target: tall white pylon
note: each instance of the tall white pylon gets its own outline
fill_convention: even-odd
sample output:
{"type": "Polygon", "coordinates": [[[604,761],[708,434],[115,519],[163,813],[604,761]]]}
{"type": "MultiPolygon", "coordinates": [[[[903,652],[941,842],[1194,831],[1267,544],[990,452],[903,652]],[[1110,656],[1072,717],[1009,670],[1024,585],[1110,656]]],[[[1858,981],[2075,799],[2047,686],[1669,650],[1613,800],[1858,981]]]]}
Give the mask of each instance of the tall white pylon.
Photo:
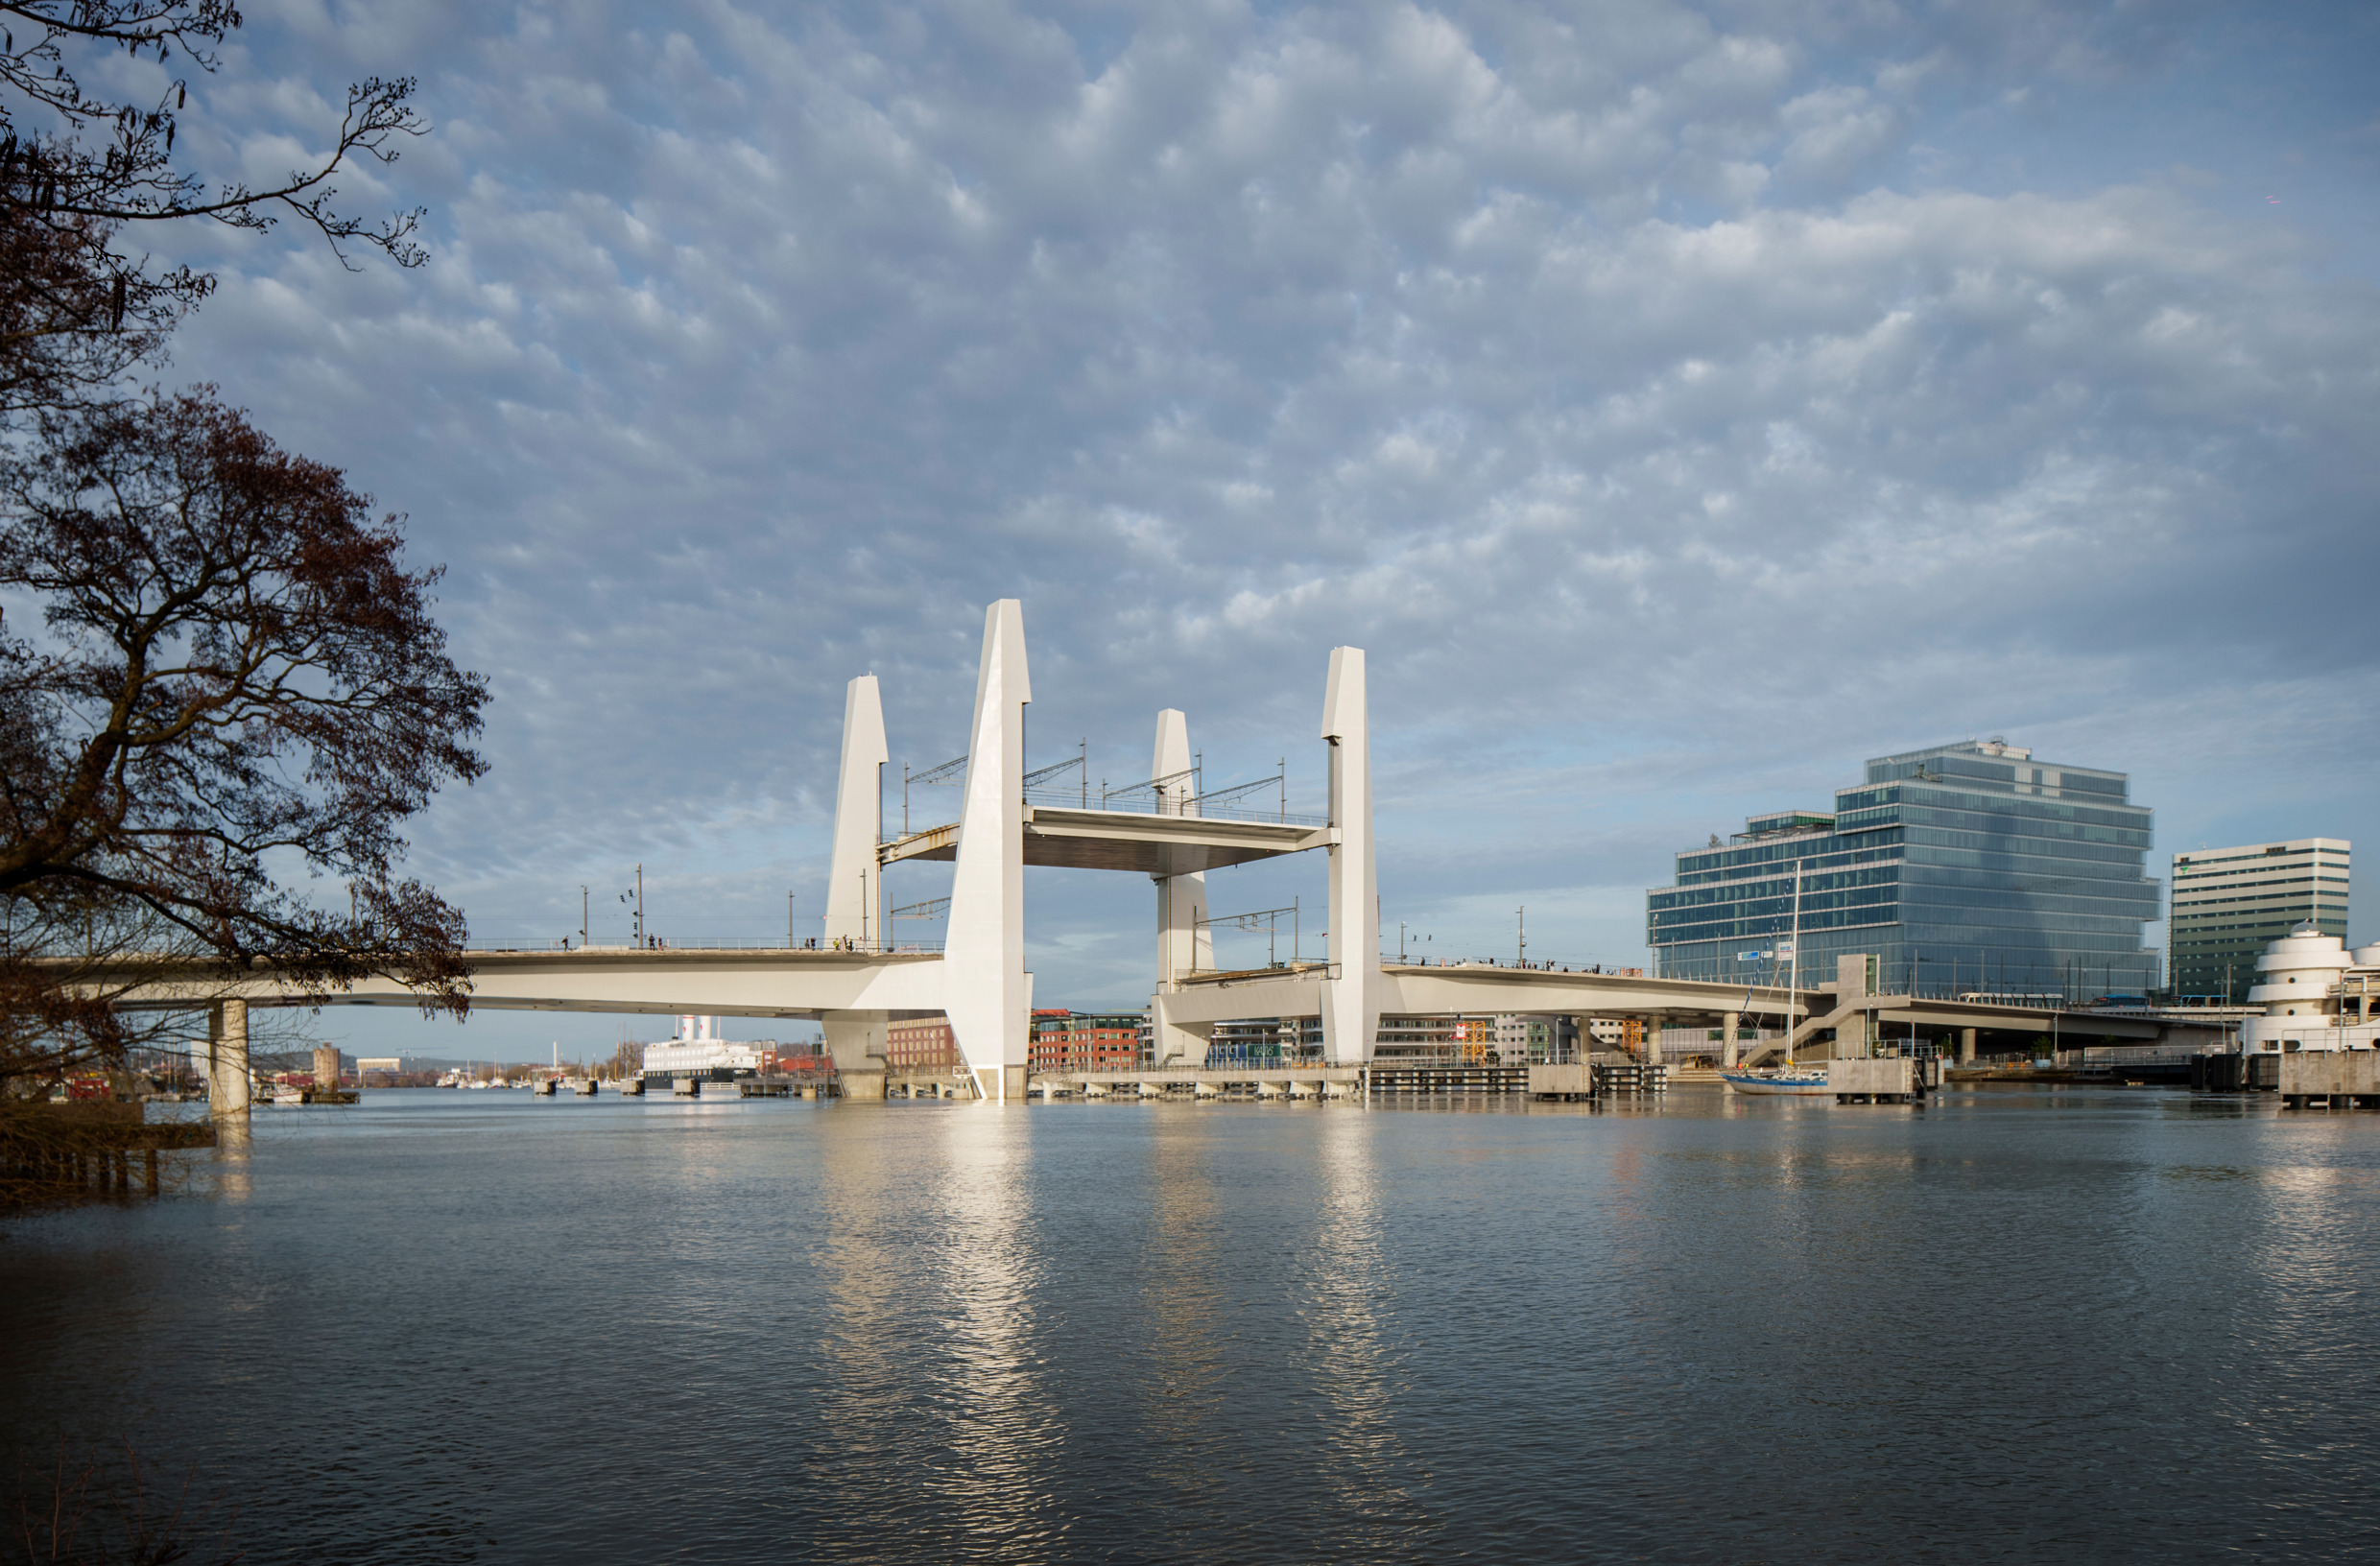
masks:
{"type": "Polygon", "coordinates": [[[1031,984],[1023,963],[1023,707],[1031,699],[1020,601],[1007,598],[989,605],[987,615],[949,911],[944,960],[945,1009],[957,1045],[986,1099],[1022,1098],[1028,1057],[1031,984]]]}
{"type": "MultiPolygon", "coordinates": [[[[1153,875],[1156,890],[1158,936],[1157,994],[1171,993],[1191,969],[1213,968],[1211,931],[1202,923],[1208,914],[1202,871],[1153,875]]],[[[1197,809],[1195,782],[1183,776],[1194,765],[1183,712],[1167,708],[1158,714],[1151,779],[1176,779],[1159,787],[1154,808],[1161,815],[1196,815],[1197,809]]],[[[1153,1041],[1156,1065],[1202,1065],[1208,1041],[1204,1036],[1167,1026],[1160,1007],[1153,1041]]]]}
{"type": "Polygon", "coordinates": [[[1379,1013],[1379,920],[1373,831],[1365,652],[1345,646],[1331,652],[1321,736],[1329,743],[1329,814],[1334,838],[1328,849],[1328,949],[1330,967],[1321,1001],[1325,1057],[1333,1064],[1355,1065],[1368,1060],[1377,1035],[1379,1013]]]}
{"type": "Polygon", "coordinates": [[[856,945],[884,944],[884,933],[877,929],[879,898],[877,847],[882,826],[882,768],[889,759],[877,677],[868,674],[848,681],[830,870],[824,912],[824,937],[829,946],[842,939],[856,945]]]}

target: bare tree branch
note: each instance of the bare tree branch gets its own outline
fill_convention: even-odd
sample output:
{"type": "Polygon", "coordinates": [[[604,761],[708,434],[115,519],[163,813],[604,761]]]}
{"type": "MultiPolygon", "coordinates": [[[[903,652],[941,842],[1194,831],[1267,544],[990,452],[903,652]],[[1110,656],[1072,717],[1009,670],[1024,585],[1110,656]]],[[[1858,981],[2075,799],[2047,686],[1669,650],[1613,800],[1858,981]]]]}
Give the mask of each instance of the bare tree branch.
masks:
{"type": "Polygon", "coordinates": [[[35,596],[45,605],[45,648],[0,634],[0,895],[48,904],[82,899],[211,952],[232,972],[268,956],[283,975],[319,991],[387,973],[459,1014],[467,1005],[461,914],[393,868],[406,847],[397,828],[447,780],[475,780],[485,764],[467,742],[479,731],[486,681],[454,666],[429,607],[440,570],[405,571],[397,518],[377,519],[336,469],[283,452],[205,390],[45,418],[39,446],[0,462],[0,585],[35,596]],[[284,854],[348,883],[352,910],[321,910],[278,886],[272,863],[284,854]]]}
{"type": "Polygon", "coordinates": [[[187,268],[162,268],[126,241],[147,224],[202,218],[259,232],[288,219],[313,227],[350,271],[358,249],[376,249],[403,268],[421,266],[428,254],[416,238],[422,208],[365,219],[340,207],[335,177],[359,162],[394,163],[404,139],[427,133],[428,124],[413,106],[416,79],[374,77],[348,86],[342,117],[321,160],[259,186],[236,179],[213,188],[174,161],[178,114],[187,109],[191,80],[176,77],[153,103],[87,91],[76,66],[107,53],[190,63],[201,75],[216,69],[216,48],[243,20],[228,0],[0,0],[0,422],[31,409],[67,406],[104,394],[133,364],[156,358],[171,328],[213,289],[214,278],[187,268]]]}

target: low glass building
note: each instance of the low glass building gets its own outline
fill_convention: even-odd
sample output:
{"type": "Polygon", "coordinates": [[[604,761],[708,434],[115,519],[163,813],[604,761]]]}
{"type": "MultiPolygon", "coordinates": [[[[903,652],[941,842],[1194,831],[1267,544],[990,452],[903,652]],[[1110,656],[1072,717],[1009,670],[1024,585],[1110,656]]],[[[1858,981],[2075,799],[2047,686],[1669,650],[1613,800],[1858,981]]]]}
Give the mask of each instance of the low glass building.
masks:
{"type": "Polygon", "coordinates": [[[1839,956],[1863,953],[1876,959],[1880,989],[2051,995],[2080,1000],[2111,994],[2144,994],[2157,986],[2160,953],[2142,947],[2143,927],[2161,917],[2159,885],[2143,873],[2153,833],[2153,811],[2129,802],[2126,773],[2035,761],[2027,748],[1973,740],[1868,761],[1865,782],[1837,792],[1834,811],[1782,811],[1750,818],[1744,832],[1676,855],[1676,884],[1648,891],[1648,934],[1660,976],[1765,985],[1786,983],[1798,866],[1800,981],[1832,985],[1839,956]]]}

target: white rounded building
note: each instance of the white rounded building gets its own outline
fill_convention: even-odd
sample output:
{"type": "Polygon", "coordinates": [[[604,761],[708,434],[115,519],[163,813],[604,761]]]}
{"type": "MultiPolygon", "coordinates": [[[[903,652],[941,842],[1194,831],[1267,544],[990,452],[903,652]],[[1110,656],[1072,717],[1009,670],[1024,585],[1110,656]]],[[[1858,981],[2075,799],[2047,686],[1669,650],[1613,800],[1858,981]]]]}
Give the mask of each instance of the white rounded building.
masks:
{"type": "Polygon", "coordinates": [[[2350,951],[2340,937],[2322,934],[2309,921],[2270,945],[2257,962],[2258,982],[2248,993],[2248,1004],[2264,1007],[2265,1015],[2243,1023],[2242,1047],[2249,1053],[2372,1049],[2380,1045],[2380,1021],[2374,1021],[2373,1002],[2380,999],[2380,942],[2350,951]]]}

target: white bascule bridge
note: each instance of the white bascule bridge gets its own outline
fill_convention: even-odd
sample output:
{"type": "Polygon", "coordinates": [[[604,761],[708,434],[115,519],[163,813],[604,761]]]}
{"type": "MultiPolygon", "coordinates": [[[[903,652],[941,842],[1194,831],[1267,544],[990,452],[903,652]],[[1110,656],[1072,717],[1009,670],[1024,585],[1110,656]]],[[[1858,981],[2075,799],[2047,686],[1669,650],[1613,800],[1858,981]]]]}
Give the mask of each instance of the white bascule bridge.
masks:
{"type": "MultiPolygon", "coordinates": [[[[1324,1069],[1348,1074],[1368,1060],[1383,1014],[1491,1010],[1722,1021],[1731,1041],[1739,1015],[1816,1024],[1828,998],[1713,984],[1522,968],[1383,964],[1380,955],[1365,651],[1343,646],[1330,652],[1319,730],[1328,760],[1327,818],[1301,818],[1250,796],[1250,786],[1202,795],[1182,712],[1158,713],[1150,780],[1119,790],[1059,789],[1024,768],[1024,710],[1032,697],[1020,602],[1006,599],[988,607],[967,754],[933,772],[963,773],[958,819],[918,830],[885,831],[881,770],[890,760],[877,679],[864,675],[848,682],[823,938],[811,945],[721,950],[589,948],[469,953],[474,1008],[817,1019],[847,1098],[883,1096],[887,1026],[901,1019],[946,1014],[974,1095],[997,1103],[1025,1094],[1034,979],[1024,964],[1023,877],[1029,867],[1059,866],[1147,874],[1155,886],[1153,1059],[1135,1075],[1161,1080],[1199,1072],[1217,1023],[1246,1018],[1321,1019],[1324,1069]],[[1326,947],[1322,960],[1219,973],[1209,945],[1204,871],[1315,849],[1328,857],[1326,947]],[[886,937],[880,880],[885,867],[912,859],[954,862],[942,950],[905,949],[886,937]]],[[[248,1008],[255,1006],[416,1005],[418,997],[396,980],[371,979],[326,996],[298,992],[262,966],[230,982],[196,967],[142,973],[122,1005],[211,1008],[211,1097],[219,1108],[246,1107],[248,1008]]]]}

